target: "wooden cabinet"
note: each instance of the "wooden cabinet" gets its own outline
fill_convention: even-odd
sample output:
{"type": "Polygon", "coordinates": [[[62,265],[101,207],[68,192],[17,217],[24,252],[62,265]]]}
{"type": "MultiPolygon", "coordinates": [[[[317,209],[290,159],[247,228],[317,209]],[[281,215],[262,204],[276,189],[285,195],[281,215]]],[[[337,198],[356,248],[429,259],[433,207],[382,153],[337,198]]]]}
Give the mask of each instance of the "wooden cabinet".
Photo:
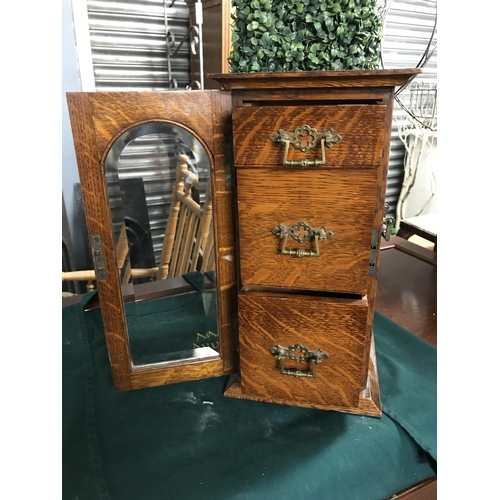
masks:
{"type": "Polygon", "coordinates": [[[232,130],[237,211],[238,324],[240,371],[231,377],[225,395],[233,397],[376,416],[381,416],[381,411],[372,328],[380,241],[382,234],[394,88],[406,82],[417,70],[364,71],[210,75],[232,94],[232,130]]]}
{"type": "MultiPolygon", "coordinates": [[[[377,416],[381,413],[372,329],[380,239],[382,234],[394,91],[420,69],[398,70],[230,74],[209,75],[223,89],[199,91],[69,93],[68,100],[90,239],[93,244],[97,282],[115,390],[127,390],[232,373],[226,396],[377,416]],[[174,249],[183,244],[185,258],[200,253],[210,269],[188,262],[198,281],[191,276],[165,276],[172,252],[168,245],[179,218],[178,233],[185,219],[175,206],[167,216],[160,262],[150,269],[133,261],[132,242],[125,243],[127,217],[113,217],[126,209],[109,193],[129,175],[129,158],[122,152],[139,138],[134,154],[152,152],[149,162],[160,166],[158,174],[171,172],[157,157],[159,143],[176,146],[169,152],[176,165],[175,199],[184,198],[192,221],[204,213],[214,215],[205,241],[192,229],[177,237],[174,249]],[[191,340],[179,347],[170,342],[176,331],[172,324],[160,327],[161,347],[154,353],[142,324],[125,313],[150,299],[179,297],[188,290],[199,303],[200,317],[211,320],[203,328],[219,338],[218,351],[193,344],[191,340]],[[197,175],[189,171],[181,147],[210,174],[203,208],[188,195],[197,175]],[[134,358],[135,335],[148,346],[147,355],[134,358]],[[214,307],[209,307],[205,279],[209,283],[214,307]],[[150,276],[151,282],[133,282],[133,276],[150,276]]],[[[185,336],[197,335],[193,307],[186,307],[185,336]]],[[[147,182],[150,170],[135,173],[147,182]]]]}

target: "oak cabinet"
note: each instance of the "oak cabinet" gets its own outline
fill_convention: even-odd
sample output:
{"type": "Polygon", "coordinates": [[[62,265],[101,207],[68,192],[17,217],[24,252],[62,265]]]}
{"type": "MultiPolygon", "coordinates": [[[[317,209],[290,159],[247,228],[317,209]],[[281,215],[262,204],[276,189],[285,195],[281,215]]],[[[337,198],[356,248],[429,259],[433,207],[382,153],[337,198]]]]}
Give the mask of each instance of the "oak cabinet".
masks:
{"type": "Polygon", "coordinates": [[[221,88],[201,91],[69,93],[68,102],[95,270],[88,272],[96,278],[115,390],[126,390],[230,374],[226,396],[376,416],[382,415],[372,331],[380,241],[386,228],[384,205],[395,89],[421,70],[415,69],[394,70],[232,74],[220,73],[208,75],[221,88]],[[156,231],[161,251],[154,263],[136,262],[127,203],[120,196],[131,177],[142,185],[147,199],[136,201],[154,205],[154,218],[145,227],[156,231]],[[151,188],[157,176],[168,190],[163,195],[151,188]],[[158,310],[170,312],[166,324],[156,324],[158,310]],[[192,340],[209,337],[218,339],[207,347],[192,340]],[[171,212],[157,208],[168,198],[171,212]],[[156,327],[154,335],[145,320],[156,327]],[[185,311],[183,318],[174,311],[185,311]]]}
{"type": "Polygon", "coordinates": [[[232,91],[232,126],[237,214],[238,327],[240,371],[231,377],[225,395],[233,397],[376,416],[382,415],[372,331],[379,245],[384,225],[384,203],[389,153],[394,88],[404,83],[413,73],[412,69],[383,71],[359,71],[213,75],[223,89],[232,91]]]}

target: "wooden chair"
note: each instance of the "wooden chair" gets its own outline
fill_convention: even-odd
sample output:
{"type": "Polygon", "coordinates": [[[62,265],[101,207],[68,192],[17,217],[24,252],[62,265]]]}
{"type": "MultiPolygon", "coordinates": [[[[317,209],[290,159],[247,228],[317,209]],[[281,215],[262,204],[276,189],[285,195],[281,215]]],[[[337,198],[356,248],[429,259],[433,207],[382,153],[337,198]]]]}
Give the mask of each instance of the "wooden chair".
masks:
{"type": "Polygon", "coordinates": [[[187,163],[189,159],[187,155],[180,155],[176,173],[176,179],[172,194],[170,211],[163,244],[158,271],[156,275],[157,280],[176,277],[191,271],[197,270],[204,272],[215,268],[215,261],[212,225],[212,200],[210,183],[207,184],[205,204],[202,211],[200,205],[192,199],[192,188],[200,189],[198,176],[188,170],[187,163]]]}
{"type": "MultiPolygon", "coordinates": [[[[132,279],[138,277],[150,277],[158,279],[164,279],[176,277],[191,271],[197,270],[203,272],[215,269],[215,260],[212,221],[212,199],[210,181],[207,185],[205,201],[203,208],[192,198],[192,188],[200,189],[199,177],[188,170],[188,155],[180,155],[176,171],[176,175],[171,198],[170,210],[165,233],[159,266],[147,269],[134,269],[130,267],[130,262],[127,258],[128,252],[128,245],[125,224],[123,226],[116,247],[117,261],[118,267],[123,276],[122,283],[127,284],[132,279]]],[[[62,281],[87,281],[87,291],[94,289],[95,270],[83,270],[62,273],[62,281]]]]}

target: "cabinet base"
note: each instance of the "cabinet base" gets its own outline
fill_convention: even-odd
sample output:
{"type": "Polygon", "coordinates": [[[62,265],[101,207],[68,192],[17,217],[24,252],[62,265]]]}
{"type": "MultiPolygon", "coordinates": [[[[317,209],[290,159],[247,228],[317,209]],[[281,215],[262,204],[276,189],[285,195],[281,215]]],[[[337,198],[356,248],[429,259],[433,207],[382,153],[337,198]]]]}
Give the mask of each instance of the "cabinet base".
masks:
{"type": "Polygon", "coordinates": [[[334,405],[325,405],[298,403],[293,401],[276,398],[270,399],[255,395],[242,394],[240,378],[239,372],[230,376],[228,383],[224,392],[224,396],[241,399],[280,404],[335,411],[352,414],[376,417],[381,417],[382,413],[382,409],[380,397],[379,385],[374,342],[372,335],[368,373],[366,387],[360,391],[360,397],[358,406],[354,407],[341,407],[334,405]]]}

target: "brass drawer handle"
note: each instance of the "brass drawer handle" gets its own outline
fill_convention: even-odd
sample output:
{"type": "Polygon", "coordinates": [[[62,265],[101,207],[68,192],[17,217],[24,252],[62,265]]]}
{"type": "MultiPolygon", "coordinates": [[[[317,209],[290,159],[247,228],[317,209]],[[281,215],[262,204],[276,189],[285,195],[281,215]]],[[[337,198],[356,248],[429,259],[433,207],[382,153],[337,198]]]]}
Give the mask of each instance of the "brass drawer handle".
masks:
{"type": "Polygon", "coordinates": [[[332,238],[334,234],[332,231],[327,231],[326,227],[324,226],[315,229],[305,222],[301,221],[291,226],[287,226],[280,224],[270,231],[278,237],[283,239],[283,245],[281,250],[281,254],[295,256],[299,258],[306,257],[318,257],[320,254],[319,245],[319,241],[325,241],[329,238],[332,238]],[[309,241],[314,237],[316,251],[300,249],[287,249],[286,246],[288,236],[290,236],[297,241],[301,243],[309,241]]]}
{"type": "Polygon", "coordinates": [[[305,168],[313,165],[318,166],[326,164],[325,149],[325,145],[330,148],[333,144],[338,143],[343,138],[338,134],[334,134],[331,128],[323,132],[318,132],[317,129],[308,125],[304,125],[297,128],[292,132],[288,132],[281,129],[270,136],[271,141],[285,144],[285,150],[284,154],[283,165],[288,166],[301,166],[305,168]],[[313,160],[304,159],[296,161],[288,160],[288,156],[290,143],[297,149],[303,152],[309,151],[315,147],[320,140],[321,145],[322,160],[317,159],[313,160]]]}
{"type": "Polygon", "coordinates": [[[316,378],[315,366],[325,359],[329,358],[329,355],[319,349],[312,351],[300,344],[295,344],[287,348],[278,344],[270,348],[270,352],[281,362],[280,374],[294,376],[297,378],[305,377],[310,378],[316,378]],[[297,369],[285,369],[284,365],[286,356],[287,357],[297,362],[310,361],[312,369],[311,371],[304,371],[297,369]]]}

